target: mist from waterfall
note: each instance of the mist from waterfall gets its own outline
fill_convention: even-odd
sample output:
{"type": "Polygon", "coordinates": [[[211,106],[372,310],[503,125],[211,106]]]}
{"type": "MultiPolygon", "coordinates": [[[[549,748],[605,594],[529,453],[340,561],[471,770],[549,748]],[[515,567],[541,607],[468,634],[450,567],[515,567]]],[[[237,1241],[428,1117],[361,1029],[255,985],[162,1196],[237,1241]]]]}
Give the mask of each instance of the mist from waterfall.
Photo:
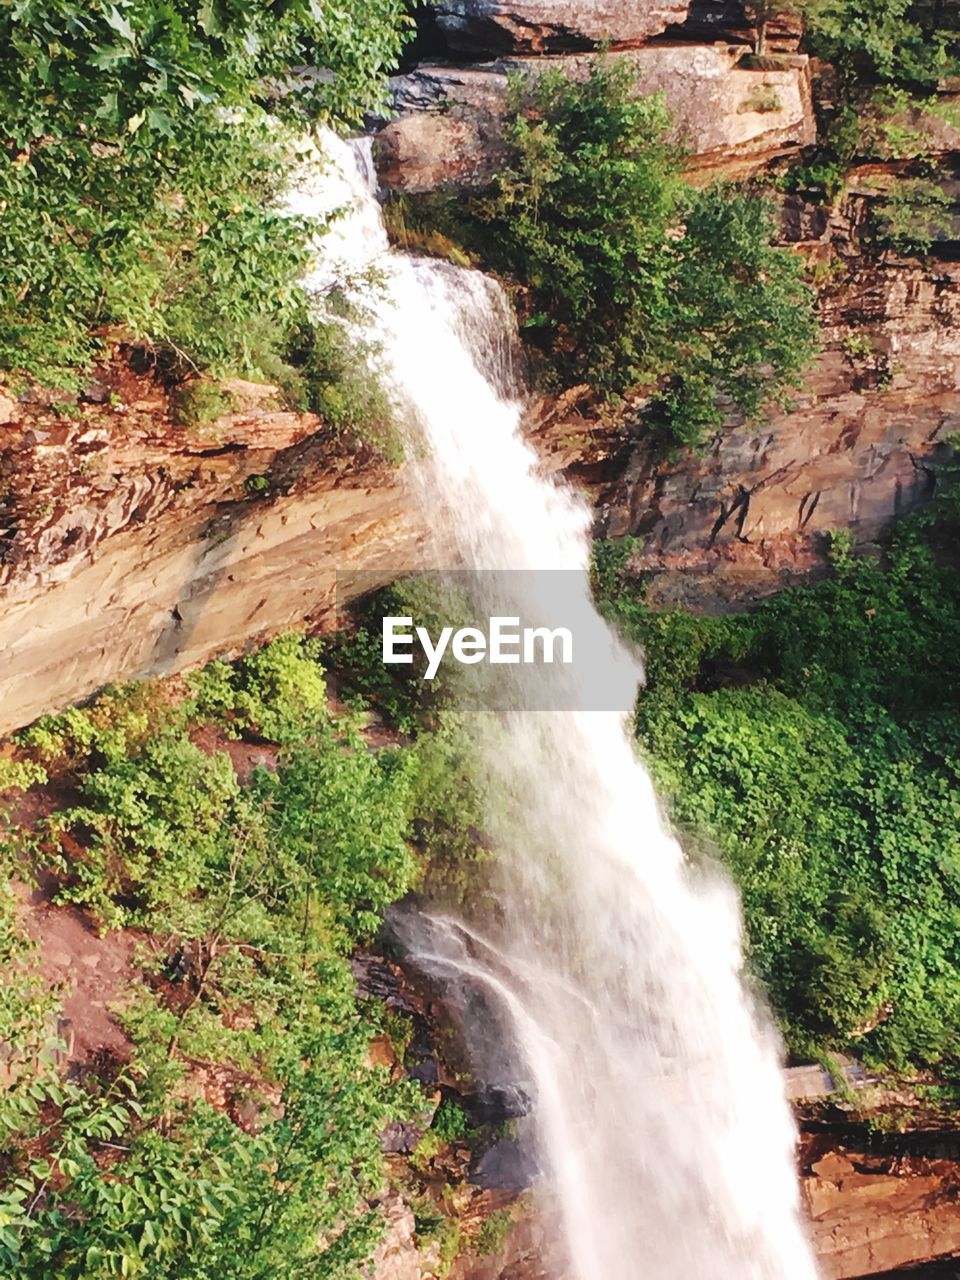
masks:
{"type": "Polygon", "coordinates": [[[665,828],[649,776],[635,755],[627,715],[642,669],[591,608],[588,587],[590,512],[573,490],[541,474],[536,455],[520,434],[514,319],[500,286],[480,273],[388,251],[365,150],[327,139],[336,169],[307,182],[294,200],[298,210],[323,212],[349,200],[354,206],[322,248],[313,288],[374,263],[382,285],[367,302],[388,375],[422,438],[415,466],[448,559],[475,570],[565,570],[582,583],[576,607],[589,613],[593,647],[624,688],[622,711],[509,711],[476,723],[477,746],[509,802],[509,822],[492,815],[498,846],[497,910],[489,926],[441,915],[427,921],[413,943],[416,961],[438,978],[470,984],[500,1009],[531,1079],[536,1129],[550,1194],[559,1214],[569,1273],[578,1280],[813,1280],[817,1271],[800,1222],[792,1117],[785,1101],[777,1036],[743,984],[739,907],[733,888],[717,872],[689,865],[665,828]]]}

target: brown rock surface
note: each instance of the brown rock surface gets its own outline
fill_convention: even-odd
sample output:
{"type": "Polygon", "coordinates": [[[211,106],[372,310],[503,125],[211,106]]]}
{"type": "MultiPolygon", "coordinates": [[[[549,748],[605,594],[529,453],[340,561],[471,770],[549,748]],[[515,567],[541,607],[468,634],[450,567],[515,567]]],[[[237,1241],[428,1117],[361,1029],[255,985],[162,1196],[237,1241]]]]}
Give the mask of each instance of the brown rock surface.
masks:
{"type": "Polygon", "coordinates": [[[689,0],[439,0],[436,6],[436,19],[451,49],[471,53],[495,53],[508,50],[536,52],[595,47],[607,41],[618,47],[640,43],[662,32],[672,24],[682,23],[687,15],[689,0]]]}
{"type": "Polygon", "coordinates": [[[62,1007],[55,1031],[64,1046],[64,1064],[81,1063],[108,1056],[123,1060],[128,1059],[132,1047],[115,1014],[137,969],[135,953],[142,936],[131,930],[112,930],[99,934],[89,914],[74,906],[52,904],[48,887],[31,889],[15,882],[19,918],[28,936],[37,944],[37,967],[45,983],[61,992],[62,1007]]]}
{"type": "Polygon", "coordinates": [[[721,608],[724,594],[741,602],[759,584],[765,592],[822,562],[826,531],[848,528],[861,543],[874,539],[894,518],[924,503],[933,491],[940,462],[948,455],[947,438],[960,429],[960,265],[950,262],[924,264],[891,258],[874,264],[847,259],[823,298],[824,351],[788,410],[772,412],[760,421],[747,423],[731,418],[700,456],[688,452],[667,463],[657,461],[636,414],[605,437],[588,405],[571,401],[536,406],[530,428],[547,451],[588,485],[598,501],[598,529],[607,536],[640,535],[644,543],[635,567],[675,575],[658,583],[665,600],[703,602],[705,580],[717,586],[721,608]]]}
{"type": "Polygon", "coordinates": [[[381,1207],[386,1221],[386,1232],[374,1255],[371,1268],[373,1280],[421,1280],[420,1256],[415,1237],[415,1221],[413,1211],[399,1195],[392,1194],[386,1198],[381,1207]]]}
{"type": "MultiPolygon", "coordinates": [[[[730,177],[755,172],[773,158],[814,143],[816,134],[807,58],[799,55],[782,59],[783,65],[767,71],[741,66],[743,46],[678,43],[649,46],[623,54],[636,66],[638,87],[646,93],[662,92],[675,118],[675,137],[689,149],[691,167],[730,177]]],[[[506,104],[508,75],[512,70],[535,74],[558,67],[574,78],[587,75],[594,54],[559,57],[519,58],[471,67],[425,65],[391,82],[398,116],[377,133],[375,155],[381,181],[387,188],[420,194],[444,186],[475,188],[487,186],[502,163],[504,153],[498,135],[506,104]]]]}
{"type": "Polygon", "coordinates": [[[880,1156],[841,1147],[826,1151],[807,1166],[801,1185],[823,1280],[839,1280],[877,1275],[906,1265],[931,1261],[960,1253],[960,1166],[956,1160],[930,1159],[917,1156],[880,1156]]]}
{"type": "Polygon", "coordinates": [[[400,472],[370,458],[347,458],[312,417],[255,406],[201,429],[174,426],[160,391],[146,379],[131,387],[122,405],[84,407],[77,418],[59,418],[33,406],[0,433],[0,733],[8,731],[118,679],[174,673],[220,654],[235,653],[305,620],[317,625],[333,618],[336,572],[357,569],[387,579],[414,561],[420,530],[400,472]]]}

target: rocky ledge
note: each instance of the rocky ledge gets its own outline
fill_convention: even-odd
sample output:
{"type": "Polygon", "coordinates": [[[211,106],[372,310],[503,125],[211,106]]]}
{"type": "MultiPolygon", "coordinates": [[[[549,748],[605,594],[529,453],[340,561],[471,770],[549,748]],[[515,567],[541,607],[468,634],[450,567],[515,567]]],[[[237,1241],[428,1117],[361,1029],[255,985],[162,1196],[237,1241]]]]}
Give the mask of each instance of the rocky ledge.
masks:
{"type": "Polygon", "coordinates": [[[859,544],[871,543],[897,518],[927,503],[952,452],[949,439],[960,430],[960,263],[864,255],[858,251],[858,230],[866,217],[863,198],[851,194],[832,215],[792,198],[783,207],[784,239],[825,266],[821,289],[822,353],[787,407],[746,422],[732,414],[700,453],[686,451],[666,461],[648,439],[640,400],[612,421],[595,409],[585,388],[533,405],[528,426],[546,455],[588,489],[597,505],[597,531],[604,536],[637,535],[643,544],[633,563],[636,571],[658,575],[653,599],[719,611],[775,590],[824,564],[828,532],[847,529],[859,544]]]}
{"type": "Polygon", "coordinates": [[[608,42],[623,46],[644,42],[674,24],[684,23],[689,11],[689,0],[439,0],[435,7],[435,20],[449,49],[467,54],[497,50],[541,52],[592,47],[608,42]]]}
{"type": "Polygon", "coordinates": [[[348,594],[350,571],[362,569],[366,588],[380,574],[385,582],[414,561],[422,531],[399,470],[380,462],[368,449],[351,450],[333,440],[317,418],[279,408],[272,388],[236,383],[230,389],[237,410],[199,428],[176,425],[168,396],[153,378],[134,376],[119,359],[76,405],[1,404],[0,447],[0,733],[7,732],[119,679],[168,674],[246,649],[290,626],[333,622],[337,584],[348,594]]]}
{"type": "MultiPolygon", "coordinates": [[[[757,172],[772,160],[813,144],[816,136],[808,58],[798,54],[779,56],[763,69],[744,62],[748,46],[728,43],[698,44],[680,41],[650,45],[620,54],[635,67],[639,91],[662,94],[674,118],[674,139],[687,150],[691,168],[713,176],[740,177],[757,172]]],[[[425,64],[391,82],[396,115],[376,136],[374,152],[381,183],[388,189],[420,194],[444,187],[481,188],[489,184],[505,158],[500,138],[511,74],[536,75],[558,68],[573,79],[587,75],[592,61],[603,54],[587,53],[552,57],[511,57],[480,65],[425,64]]]]}

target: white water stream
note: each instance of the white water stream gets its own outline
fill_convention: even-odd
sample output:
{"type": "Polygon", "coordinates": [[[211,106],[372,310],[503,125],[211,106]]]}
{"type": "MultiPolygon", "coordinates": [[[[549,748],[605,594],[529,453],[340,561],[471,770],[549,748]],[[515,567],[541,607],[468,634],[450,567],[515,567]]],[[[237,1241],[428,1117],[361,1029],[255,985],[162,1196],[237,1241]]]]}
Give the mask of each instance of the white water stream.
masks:
{"type": "Polygon", "coordinates": [[[590,612],[591,647],[624,687],[623,711],[507,712],[490,761],[516,801],[509,832],[498,832],[502,870],[495,937],[479,937],[457,920],[437,919],[421,943],[419,960],[435,973],[468,979],[503,1008],[533,1083],[535,1121],[548,1184],[559,1210],[569,1274],[582,1280],[813,1280],[817,1272],[799,1218],[792,1118],[784,1098],[778,1042],[742,985],[739,912],[735,894],[720,876],[693,870],[664,828],[649,777],[633,753],[625,713],[643,672],[591,610],[585,589],[591,515],[573,491],[540,475],[535,454],[521,437],[510,359],[515,337],[509,306],[497,284],[478,273],[389,252],[364,152],[330,140],[340,173],[310,180],[295,200],[301,211],[320,212],[350,202],[354,210],[325,241],[314,288],[375,261],[384,281],[372,323],[400,399],[412,410],[424,439],[423,484],[432,518],[469,569],[573,570],[582,574],[583,598],[572,606],[590,612]]]}

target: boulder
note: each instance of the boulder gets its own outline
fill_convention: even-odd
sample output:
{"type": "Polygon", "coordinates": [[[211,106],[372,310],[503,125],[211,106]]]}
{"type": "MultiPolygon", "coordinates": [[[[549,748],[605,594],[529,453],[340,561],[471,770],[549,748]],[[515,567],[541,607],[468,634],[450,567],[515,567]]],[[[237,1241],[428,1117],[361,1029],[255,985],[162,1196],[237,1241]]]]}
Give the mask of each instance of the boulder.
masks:
{"type": "Polygon", "coordinates": [[[441,0],[436,6],[435,19],[450,49],[465,53],[540,52],[592,48],[605,43],[618,47],[638,45],[685,19],[690,0],[441,0]]]}
{"type": "MultiPolygon", "coordinates": [[[[678,43],[634,49],[623,55],[636,67],[638,91],[663,94],[674,118],[674,138],[689,151],[689,167],[732,178],[757,171],[774,158],[813,144],[816,134],[807,58],[800,55],[778,59],[776,68],[760,69],[742,64],[743,46],[678,43]]],[[[374,151],[380,182],[388,189],[422,193],[446,187],[476,189],[488,186],[507,156],[500,137],[510,72],[534,75],[558,68],[573,79],[586,77],[596,53],[552,57],[507,59],[468,67],[425,65],[391,81],[396,116],[377,135],[374,151]]]]}

